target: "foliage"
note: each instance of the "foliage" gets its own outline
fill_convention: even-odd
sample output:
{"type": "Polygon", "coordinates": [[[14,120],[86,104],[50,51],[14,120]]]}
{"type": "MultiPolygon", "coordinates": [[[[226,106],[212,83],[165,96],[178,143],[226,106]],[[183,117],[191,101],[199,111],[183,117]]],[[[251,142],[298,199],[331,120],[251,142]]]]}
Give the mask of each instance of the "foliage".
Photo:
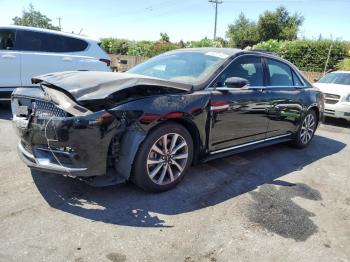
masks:
{"type": "Polygon", "coordinates": [[[232,45],[243,49],[243,48],[257,44],[259,42],[258,40],[257,27],[256,23],[247,19],[243,13],[242,12],[233,24],[228,25],[228,31],[226,32],[226,36],[230,41],[232,45]]]}
{"type": "Polygon", "coordinates": [[[153,44],[151,51],[152,51],[152,56],[153,56],[169,51],[180,48],[180,46],[176,44],[168,42],[159,41],[153,44]]]}
{"type": "Polygon", "coordinates": [[[161,39],[160,37],[160,41],[165,42],[170,42],[170,38],[167,33],[162,33],[161,31],[160,35],[161,39]]]}
{"type": "Polygon", "coordinates": [[[303,24],[304,18],[297,13],[291,15],[285,7],[281,6],[274,11],[265,11],[259,18],[257,22],[249,20],[242,12],[233,24],[229,24],[226,36],[230,41],[232,46],[235,46],[243,49],[248,46],[251,46],[260,42],[272,39],[281,40],[293,40],[297,39],[297,34],[301,25],[303,24]]]}
{"type": "Polygon", "coordinates": [[[129,43],[130,41],[124,39],[110,38],[105,38],[101,39],[101,46],[107,53],[116,54],[120,54],[124,55],[128,53],[129,43]]]}
{"type": "Polygon", "coordinates": [[[176,49],[182,48],[197,47],[224,47],[228,46],[228,42],[224,38],[219,38],[218,37],[216,41],[206,38],[199,41],[193,41],[185,43],[182,40],[178,43],[174,43],[170,42],[169,37],[166,33],[161,33],[161,37],[159,41],[132,41],[124,39],[112,38],[101,38],[101,47],[108,53],[115,54],[119,54],[137,56],[152,57],[159,54],[176,49]]]}
{"type": "Polygon", "coordinates": [[[27,26],[43,28],[55,30],[60,30],[60,28],[51,24],[51,19],[44,15],[40,12],[35,10],[32,4],[30,4],[28,10],[24,9],[22,13],[22,16],[20,17],[17,16],[12,19],[15,25],[27,26]]]}
{"type": "Polygon", "coordinates": [[[126,54],[133,56],[153,57],[151,50],[154,44],[154,42],[152,41],[130,41],[129,44],[128,53],[126,54]]]}
{"type": "Polygon", "coordinates": [[[297,35],[299,28],[303,23],[304,19],[300,14],[296,13],[294,15],[290,15],[288,11],[285,7],[281,6],[274,11],[265,11],[259,18],[257,25],[257,32],[259,37],[259,41],[266,41],[271,39],[282,40],[293,40],[297,39],[297,35]]]}
{"type": "Polygon", "coordinates": [[[128,55],[137,56],[152,57],[159,54],[179,48],[179,46],[173,43],[160,41],[155,42],[151,41],[130,41],[129,44],[128,55]]]}
{"type": "Polygon", "coordinates": [[[213,40],[206,37],[199,41],[191,41],[186,43],[185,47],[187,48],[204,47],[218,47],[216,48],[224,47],[228,44],[227,43],[224,39],[220,38],[217,38],[217,40],[213,40]]]}
{"type": "Polygon", "coordinates": [[[331,69],[335,68],[338,62],[346,57],[348,51],[343,43],[338,41],[324,40],[320,40],[316,41],[312,40],[279,41],[275,40],[271,40],[264,42],[260,43],[253,47],[256,49],[264,49],[268,51],[276,53],[279,56],[291,62],[302,70],[307,71],[323,72],[326,63],[329,50],[332,45],[332,47],[328,64],[327,69],[331,69]]]}
{"type": "Polygon", "coordinates": [[[339,70],[343,70],[350,71],[350,59],[348,58],[346,59],[345,59],[339,62],[336,67],[339,70]]]}

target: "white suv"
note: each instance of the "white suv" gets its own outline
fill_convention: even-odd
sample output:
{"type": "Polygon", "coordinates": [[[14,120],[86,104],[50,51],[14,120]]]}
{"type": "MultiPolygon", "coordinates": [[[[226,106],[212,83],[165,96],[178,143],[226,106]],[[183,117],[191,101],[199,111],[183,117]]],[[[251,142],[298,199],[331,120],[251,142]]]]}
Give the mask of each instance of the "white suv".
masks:
{"type": "Polygon", "coordinates": [[[335,71],[328,74],[323,77],[316,83],[313,84],[318,88],[324,93],[325,99],[325,106],[324,115],[329,117],[338,118],[342,118],[350,121],[350,71],[335,71]]]}
{"type": "Polygon", "coordinates": [[[99,47],[99,42],[82,36],[50,30],[29,27],[15,26],[0,26],[0,100],[6,100],[10,98],[10,95],[14,88],[19,87],[34,86],[31,82],[32,77],[50,72],[78,70],[105,71],[110,71],[110,57],[99,47]]]}

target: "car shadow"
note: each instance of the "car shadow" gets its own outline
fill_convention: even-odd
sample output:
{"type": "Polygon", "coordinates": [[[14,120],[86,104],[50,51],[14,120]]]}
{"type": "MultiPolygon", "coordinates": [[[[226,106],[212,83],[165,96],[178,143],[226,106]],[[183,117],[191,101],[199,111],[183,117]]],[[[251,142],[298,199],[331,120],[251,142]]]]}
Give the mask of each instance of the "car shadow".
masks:
{"type": "Polygon", "coordinates": [[[0,101],[0,119],[6,120],[10,120],[12,119],[11,106],[10,102],[6,101],[0,101]]]}
{"type": "Polygon", "coordinates": [[[325,117],[325,120],[323,122],[324,125],[334,126],[346,128],[350,128],[350,121],[344,120],[346,119],[341,119],[335,118],[325,117]]]}
{"type": "MultiPolygon", "coordinates": [[[[32,171],[32,176],[39,191],[51,207],[94,221],[99,221],[119,225],[138,227],[172,227],[168,222],[158,217],[164,215],[175,215],[193,211],[218,204],[242,194],[249,192],[264,184],[273,184],[275,180],[294,171],[300,170],[318,160],[337,153],[347,145],[338,141],[316,135],[312,144],[307,148],[300,151],[283,144],[248,152],[198,165],[190,169],[186,177],[175,189],[159,194],[146,193],[130,183],[102,188],[94,188],[79,180],[58,175],[32,171]]],[[[280,186],[284,186],[284,182],[280,182],[280,186]]]]}

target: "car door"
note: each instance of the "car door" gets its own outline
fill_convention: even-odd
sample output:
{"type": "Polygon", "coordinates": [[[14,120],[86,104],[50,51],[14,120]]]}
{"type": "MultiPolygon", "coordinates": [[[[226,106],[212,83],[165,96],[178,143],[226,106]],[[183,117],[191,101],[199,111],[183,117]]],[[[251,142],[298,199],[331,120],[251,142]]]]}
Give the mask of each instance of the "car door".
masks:
{"type": "Polygon", "coordinates": [[[65,52],[65,47],[63,39],[61,35],[27,30],[18,30],[18,35],[19,47],[22,52],[21,75],[23,85],[28,86],[32,86],[31,79],[32,77],[48,73],[62,71],[77,70],[74,56],[65,52]]]}
{"type": "Polygon", "coordinates": [[[210,125],[209,150],[213,152],[223,150],[240,145],[255,141],[263,140],[266,135],[268,121],[266,115],[267,109],[269,105],[265,91],[265,85],[266,81],[264,75],[264,68],[262,65],[262,57],[251,55],[244,55],[235,59],[218,77],[211,86],[212,90],[210,106],[210,125]],[[220,91],[215,88],[225,86],[225,80],[230,77],[239,77],[247,79],[251,85],[240,88],[232,89],[228,91],[220,91]]]}
{"type": "Polygon", "coordinates": [[[289,134],[296,131],[299,124],[304,103],[305,96],[304,83],[298,75],[288,64],[276,59],[270,58],[266,58],[265,62],[267,70],[268,80],[268,85],[266,91],[270,102],[270,106],[268,112],[268,118],[269,118],[267,134],[267,138],[289,134]]]}
{"type": "Polygon", "coordinates": [[[1,91],[4,91],[4,87],[8,89],[7,92],[18,86],[21,86],[20,66],[21,64],[21,56],[20,52],[16,49],[16,30],[4,29],[0,29],[0,83],[1,91]]]}

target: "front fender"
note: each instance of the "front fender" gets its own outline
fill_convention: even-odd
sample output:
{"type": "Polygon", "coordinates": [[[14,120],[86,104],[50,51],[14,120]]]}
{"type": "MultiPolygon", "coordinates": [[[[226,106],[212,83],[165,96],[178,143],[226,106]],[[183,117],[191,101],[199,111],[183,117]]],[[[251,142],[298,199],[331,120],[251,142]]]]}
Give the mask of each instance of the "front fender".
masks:
{"type": "Polygon", "coordinates": [[[205,92],[198,93],[169,95],[164,95],[135,100],[115,107],[108,110],[113,115],[124,123],[126,127],[124,134],[120,138],[120,151],[118,165],[116,168],[119,174],[129,180],[132,169],[132,165],[141,144],[147,136],[151,129],[164,122],[170,120],[177,120],[186,123],[190,123],[196,130],[199,135],[199,139],[196,138],[199,144],[199,148],[205,148],[207,134],[206,133],[206,128],[208,116],[208,110],[206,110],[209,100],[209,95],[205,92]]]}

